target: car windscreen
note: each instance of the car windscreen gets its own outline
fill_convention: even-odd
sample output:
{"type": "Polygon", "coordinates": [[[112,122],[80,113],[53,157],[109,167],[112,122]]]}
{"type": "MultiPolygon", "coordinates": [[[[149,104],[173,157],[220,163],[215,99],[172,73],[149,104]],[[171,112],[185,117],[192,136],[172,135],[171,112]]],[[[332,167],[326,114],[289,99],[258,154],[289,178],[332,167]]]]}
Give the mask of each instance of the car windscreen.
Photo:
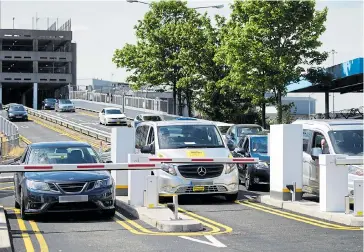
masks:
{"type": "Polygon", "coordinates": [[[18,112],[22,111],[26,111],[25,110],[24,106],[18,105],[20,106],[13,106],[9,107],[9,111],[20,111],[18,112]]]}
{"type": "Polygon", "coordinates": [[[358,129],[360,130],[339,130],[329,131],[328,134],[334,150],[336,155],[337,154],[342,154],[351,156],[362,155],[363,155],[363,130],[358,129]]]}
{"type": "Polygon", "coordinates": [[[120,110],[116,109],[108,109],[110,110],[105,110],[105,114],[122,114],[122,112],[120,110]]]}
{"type": "Polygon", "coordinates": [[[44,99],[45,103],[56,103],[56,99],[45,99],[45,101],[44,99]]]}
{"type": "Polygon", "coordinates": [[[157,116],[143,116],[143,120],[146,121],[162,121],[161,117],[157,116]]]}
{"type": "Polygon", "coordinates": [[[262,132],[262,128],[260,127],[247,127],[241,126],[243,127],[237,127],[238,138],[239,137],[244,136],[244,135],[257,133],[262,132]]]}
{"type": "Polygon", "coordinates": [[[92,147],[71,147],[73,148],[62,147],[58,148],[54,147],[49,147],[45,148],[32,148],[29,156],[27,162],[29,164],[69,164],[92,163],[101,163],[100,159],[97,154],[92,147]]]}
{"type": "Polygon", "coordinates": [[[226,134],[226,133],[230,127],[231,126],[218,126],[219,129],[222,134],[226,134]]]}
{"type": "Polygon", "coordinates": [[[160,149],[168,149],[191,148],[225,148],[223,141],[218,132],[216,126],[210,125],[169,125],[167,126],[161,126],[157,127],[158,140],[160,149]]]}
{"type": "Polygon", "coordinates": [[[268,153],[268,138],[267,136],[263,136],[255,137],[255,136],[250,138],[250,151],[253,153],[268,153]]]}
{"type": "Polygon", "coordinates": [[[71,104],[73,103],[69,100],[59,100],[59,103],[62,104],[71,104]]]}

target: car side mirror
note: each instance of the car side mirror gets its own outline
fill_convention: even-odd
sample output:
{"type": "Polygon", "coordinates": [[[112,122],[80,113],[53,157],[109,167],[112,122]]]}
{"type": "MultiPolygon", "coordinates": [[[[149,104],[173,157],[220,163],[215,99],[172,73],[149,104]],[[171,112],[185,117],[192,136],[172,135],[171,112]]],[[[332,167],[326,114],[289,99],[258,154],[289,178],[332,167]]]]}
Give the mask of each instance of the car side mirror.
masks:
{"type": "Polygon", "coordinates": [[[314,148],[312,148],[311,155],[316,158],[318,158],[320,154],[321,156],[322,152],[322,149],[318,147],[314,148]]]}
{"type": "Polygon", "coordinates": [[[241,154],[245,154],[244,151],[244,149],[242,148],[237,148],[236,147],[235,152],[241,154]]]}
{"type": "Polygon", "coordinates": [[[235,145],[233,141],[228,141],[227,146],[228,147],[230,151],[234,151],[235,147],[235,145]]]}

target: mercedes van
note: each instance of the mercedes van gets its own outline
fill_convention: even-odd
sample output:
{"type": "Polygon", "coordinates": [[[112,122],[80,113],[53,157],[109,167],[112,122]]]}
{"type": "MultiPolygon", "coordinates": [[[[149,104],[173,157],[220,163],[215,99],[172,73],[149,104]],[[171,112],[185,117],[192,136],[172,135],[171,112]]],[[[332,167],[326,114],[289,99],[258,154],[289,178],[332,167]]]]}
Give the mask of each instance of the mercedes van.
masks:
{"type": "MultiPolygon", "coordinates": [[[[309,193],[316,195],[319,195],[319,190],[320,172],[318,158],[320,154],[342,154],[350,156],[363,156],[363,136],[364,126],[362,120],[354,119],[333,119],[331,120],[298,120],[292,123],[295,124],[301,124],[303,128],[303,191],[309,193]]],[[[349,195],[353,195],[354,185],[354,180],[363,179],[363,165],[349,165],[348,188],[349,195]]]]}
{"type": "MultiPolygon", "coordinates": [[[[216,125],[212,122],[193,120],[172,120],[170,121],[154,121],[143,122],[138,125],[136,129],[135,145],[136,153],[146,153],[154,155],[157,157],[174,158],[225,158],[232,157],[230,151],[224,142],[220,133],[216,125]]],[[[238,195],[239,177],[236,164],[212,163],[207,163],[179,163],[178,164],[166,163],[162,164],[162,169],[154,172],[154,175],[158,176],[159,182],[159,194],[205,194],[224,195],[227,201],[235,201],[238,195]]]]}

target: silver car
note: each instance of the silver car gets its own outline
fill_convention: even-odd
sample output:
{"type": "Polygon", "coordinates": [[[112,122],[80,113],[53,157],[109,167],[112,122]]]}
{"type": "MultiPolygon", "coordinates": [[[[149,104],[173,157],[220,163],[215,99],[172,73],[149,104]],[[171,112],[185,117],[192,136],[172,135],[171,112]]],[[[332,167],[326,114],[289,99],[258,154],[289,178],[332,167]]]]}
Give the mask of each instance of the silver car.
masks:
{"type": "MultiPolygon", "coordinates": [[[[217,127],[213,122],[171,120],[173,121],[144,122],[140,123],[136,129],[136,153],[148,153],[158,157],[175,158],[225,158],[232,157],[230,152],[223,140],[217,127]]],[[[166,163],[161,170],[155,171],[154,174],[159,177],[159,194],[203,194],[224,195],[227,201],[235,201],[238,196],[239,177],[236,164],[210,163],[192,163],[176,164],[166,163]]]]}
{"type": "Polygon", "coordinates": [[[55,111],[58,112],[75,112],[75,107],[71,100],[67,99],[58,99],[55,105],[55,111]]]}

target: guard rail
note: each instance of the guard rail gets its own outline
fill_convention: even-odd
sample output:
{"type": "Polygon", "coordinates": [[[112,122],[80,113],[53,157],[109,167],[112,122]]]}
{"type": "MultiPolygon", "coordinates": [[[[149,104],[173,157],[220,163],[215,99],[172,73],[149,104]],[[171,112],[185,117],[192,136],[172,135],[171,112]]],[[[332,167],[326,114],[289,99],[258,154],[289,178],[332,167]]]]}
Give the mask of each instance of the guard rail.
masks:
{"type": "Polygon", "coordinates": [[[101,140],[111,143],[111,134],[107,132],[91,128],[91,127],[81,125],[77,123],[52,115],[30,108],[26,107],[26,109],[29,115],[32,115],[59,125],[68,128],[85,135],[101,140]]]}

